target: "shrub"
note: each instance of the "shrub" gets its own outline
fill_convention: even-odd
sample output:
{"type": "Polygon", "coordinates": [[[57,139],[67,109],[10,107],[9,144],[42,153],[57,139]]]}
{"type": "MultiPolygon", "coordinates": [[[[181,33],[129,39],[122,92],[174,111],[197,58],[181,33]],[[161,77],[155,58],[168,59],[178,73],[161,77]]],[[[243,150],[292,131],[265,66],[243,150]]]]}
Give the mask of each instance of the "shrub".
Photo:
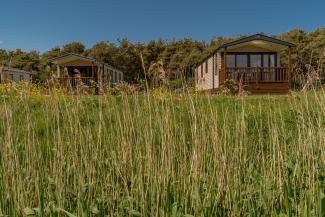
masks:
{"type": "Polygon", "coordinates": [[[130,95],[136,94],[138,91],[138,86],[133,84],[130,84],[126,82],[123,81],[118,83],[112,88],[109,88],[105,90],[110,92],[114,95],[119,95],[123,94],[130,95]]]}

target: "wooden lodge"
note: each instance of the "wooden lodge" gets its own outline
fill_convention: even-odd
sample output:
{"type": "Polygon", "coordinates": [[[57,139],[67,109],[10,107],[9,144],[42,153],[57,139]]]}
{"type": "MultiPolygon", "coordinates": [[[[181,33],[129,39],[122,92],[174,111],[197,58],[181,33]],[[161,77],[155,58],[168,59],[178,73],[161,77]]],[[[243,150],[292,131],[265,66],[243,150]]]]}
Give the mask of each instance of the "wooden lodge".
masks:
{"type": "Polygon", "coordinates": [[[5,83],[12,82],[16,83],[24,81],[29,82],[32,80],[32,73],[30,72],[14,68],[6,67],[0,67],[0,83],[5,83]]]}
{"type": "Polygon", "coordinates": [[[119,82],[123,81],[123,72],[112,67],[106,64],[101,63],[97,62],[94,58],[82,56],[77,54],[68,54],[50,59],[48,63],[52,66],[55,65],[56,69],[52,73],[54,78],[58,80],[59,83],[64,84],[68,84],[72,88],[79,86],[77,85],[90,86],[95,86],[99,89],[101,89],[105,86],[110,86],[114,85],[119,82]]]}
{"type": "Polygon", "coordinates": [[[257,34],[228,43],[222,45],[211,55],[195,68],[195,77],[196,91],[209,91],[218,90],[224,84],[226,80],[233,80],[237,82],[242,82],[244,89],[252,93],[288,93],[291,87],[291,73],[292,69],[291,58],[291,51],[294,44],[260,34],[257,34]],[[287,49],[288,55],[288,60],[286,65],[281,64],[281,52],[285,49],[287,49]]]}

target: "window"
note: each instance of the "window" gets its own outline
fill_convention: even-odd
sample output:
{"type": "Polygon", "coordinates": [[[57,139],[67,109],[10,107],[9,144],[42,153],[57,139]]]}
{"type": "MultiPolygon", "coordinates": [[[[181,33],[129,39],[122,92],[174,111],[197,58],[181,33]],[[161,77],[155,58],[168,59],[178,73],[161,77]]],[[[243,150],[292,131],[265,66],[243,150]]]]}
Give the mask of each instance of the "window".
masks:
{"type": "Polygon", "coordinates": [[[208,61],[206,61],[205,64],[205,73],[208,73],[208,61]]]}
{"type": "Polygon", "coordinates": [[[24,76],[22,75],[19,76],[19,81],[23,81],[24,80],[24,76]]]}
{"type": "Polygon", "coordinates": [[[251,54],[250,57],[250,67],[261,67],[262,65],[262,55],[260,54],[251,54]]]}
{"type": "Polygon", "coordinates": [[[248,67],[248,55],[246,54],[240,54],[236,55],[236,62],[237,66],[235,67],[248,67]]]}
{"type": "Polygon", "coordinates": [[[269,54],[263,54],[263,67],[268,67],[270,66],[269,62],[270,64],[269,58],[269,54]]]}
{"type": "Polygon", "coordinates": [[[240,68],[253,67],[274,67],[277,65],[276,62],[276,54],[274,53],[235,53],[233,54],[227,54],[227,67],[236,67],[240,68]]]}
{"type": "Polygon", "coordinates": [[[263,54],[263,67],[276,67],[276,55],[274,54],[263,54]]]}
{"type": "Polygon", "coordinates": [[[13,74],[9,74],[9,80],[12,81],[14,80],[14,75],[13,74]]]}
{"type": "Polygon", "coordinates": [[[227,55],[227,67],[236,67],[236,58],[235,60],[236,56],[232,54],[229,55],[227,55]]]}
{"type": "Polygon", "coordinates": [[[271,54],[269,55],[270,59],[270,64],[269,62],[270,67],[276,67],[276,55],[275,54],[271,54]]]}

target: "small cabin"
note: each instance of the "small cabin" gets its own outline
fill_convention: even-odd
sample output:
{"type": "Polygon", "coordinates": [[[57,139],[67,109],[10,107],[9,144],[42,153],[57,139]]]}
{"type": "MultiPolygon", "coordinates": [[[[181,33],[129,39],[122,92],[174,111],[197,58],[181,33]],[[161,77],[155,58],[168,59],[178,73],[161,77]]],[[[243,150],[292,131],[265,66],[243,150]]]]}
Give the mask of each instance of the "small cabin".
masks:
{"type": "Polygon", "coordinates": [[[218,49],[195,68],[195,83],[196,91],[209,91],[218,90],[227,80],[231,80],[242,83],[244,89],[252,93],[288,93],[291,87],[291,79],[292,75],[291,52],[294,44],[260,34],[258,34],[247,37],[221,45],[218,49]],[[286,50],[287,51],[288,57],[287,63],[283,64],[281,61],[281,53],[286,50]]]}
{"type": "Polygon", "coordinates": [[[30,72],[14,68],[6,67],[0,67],[0,83],[14,82],[17,83],[23,81],[25,81],[30,82],[32,78],[32,73],[30,72]]]}
{"type": "Polygon", "coordinates": [[[56,66],[56,69],[51,73],[59,82],[63,84],[69,83],[72,88],[77,86],[81,84],[84,86],[91,86],[95,85],[100,88],[108,85],[112,86],[124,80],[124,74],[119,70],[114,68],[108,64],[100,63],[95,59],[91,57],[86,57],[81,55],[75,54],[67,54],[62,56],[61,56],[50,59],[49,62],[50,66],[56,66]]]}

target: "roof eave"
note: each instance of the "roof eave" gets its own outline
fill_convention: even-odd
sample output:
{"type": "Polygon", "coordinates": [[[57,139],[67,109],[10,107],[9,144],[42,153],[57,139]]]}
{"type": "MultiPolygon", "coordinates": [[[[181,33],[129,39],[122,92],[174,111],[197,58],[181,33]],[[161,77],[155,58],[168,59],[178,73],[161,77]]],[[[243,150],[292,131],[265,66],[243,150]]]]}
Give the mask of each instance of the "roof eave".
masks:
{"type": "Polygon", "coordinates": [[[49,63],[53,63],[60,60],[70,57],[76,57],[82,60],[94,62],[96,62],[96,59],[91,57],[87,57],[77,54],[71,53],[70,53],[57,57],[52,58],[47,61],[49,63]]]}
{"type": "Polygon", "coordinates": [[[288,42],[278,39],[263,35],[259,34],[255,34],[257,35],[254,35],[240,39],[227,43],[224,44],[220,46],[217,50],[217,51],[221,49],[226,48],[240,44],[252,41],[259,40],[268,42],[281,45],[283,46],[290,47],[290,48],[295,47],[295,45],[289,42],[288,42]]]}

